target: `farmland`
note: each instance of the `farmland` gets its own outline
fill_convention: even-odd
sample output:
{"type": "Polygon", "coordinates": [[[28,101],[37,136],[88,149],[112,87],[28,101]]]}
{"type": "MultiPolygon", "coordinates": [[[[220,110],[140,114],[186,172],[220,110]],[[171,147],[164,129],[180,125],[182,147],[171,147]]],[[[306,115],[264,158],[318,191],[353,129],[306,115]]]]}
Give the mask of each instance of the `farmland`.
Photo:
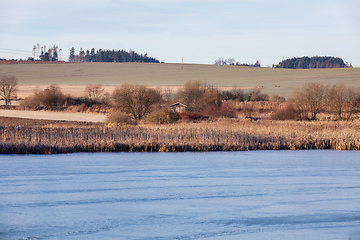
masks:
{"type": "Polygon", "coordinates": [[[1,74],[7,74],[16,76],[19,81],[19,96],[24,97],[30,95],[36,86],[43,88],[51,84],[58,84],[65,92],[73,94],[82,94],[85,85],[90,84],[102,84],[108,92],[111,92],[115,86],[125,83],[139,84],[175,90],[188,81],[200,81],[213,86],[221,88],[231,88],[236,87],[246,89],[260,88],[262,92],[272,95],[274,94],[288,98],[294,88],[303,87],[306,83],[313,82],[328,85],[332,85],[341,82],[348,86],[360,87],[360,68],[324,69],[290,69],[262,68],[231,66],[205,65],[185,64],[165,64],[141,63],[69,63],[67,64],[4,64],[0,65],[0,70],[1,74]]]}

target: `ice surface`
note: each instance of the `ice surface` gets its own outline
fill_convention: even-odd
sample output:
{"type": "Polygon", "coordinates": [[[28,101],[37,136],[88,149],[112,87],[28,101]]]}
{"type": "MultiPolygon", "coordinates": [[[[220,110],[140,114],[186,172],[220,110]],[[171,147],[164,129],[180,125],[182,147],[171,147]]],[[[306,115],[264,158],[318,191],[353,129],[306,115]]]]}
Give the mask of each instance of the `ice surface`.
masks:
{"type": "Polygon", "coordinates": [[[360,151],[258,151],[252,152],[174,153],[83,153],[45,156],[35,155],[0,155],[0,239],[128,239],[227,239],[310,239],[314,240],[321,239],[360,239],[360,151]]]}

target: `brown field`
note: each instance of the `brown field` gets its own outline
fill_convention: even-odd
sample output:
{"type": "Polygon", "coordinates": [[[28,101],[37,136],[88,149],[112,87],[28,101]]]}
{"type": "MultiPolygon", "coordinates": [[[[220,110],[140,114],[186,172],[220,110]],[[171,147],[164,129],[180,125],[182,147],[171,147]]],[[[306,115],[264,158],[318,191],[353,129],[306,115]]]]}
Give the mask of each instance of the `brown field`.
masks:
{"type": "Polygon", "coordinates": [[[98,123],[87,123],[7,118],[0,117],[0,153],[21,153],[25,154],[32,153],[42,154],[80,152],[112,152],[116,151],[159,152],[206,151],[233,151],[266,150],[330,149],[343,150],[360,150],[360,121],[345,122],[323,121],[302,122],[296,121],[281,121],[261,120],[255,121],[248,119],[234,119],[215,121],[208,121],[199,123],[181,122],[169,125],[163,125],[143,124],[135,126],[127,126],[113,127],[98,123]]]}
{"type": "Polygon", "coordinates": [[[231,66],[185,64],[182,69],[180,64],[125,63],[67,63],[65,64],[0,64],[0,73],[14,75],[18,78],[20,87],[19,95],[24,97],[29,95],[37,86],[44,88],[51,84],[57,84],[62,86],[64,92],[73,94],[75,96],[82,95],[86,84],[101,84],[110,92],[117,86],[123,83],[128,83],[139,84],[175,90],[187,81],[201,81],[205,83],[216,87],[229,88],[237,87],[246,89],[259,88],[265,93],[272,95],[276,94],[284,97],[288,97],[294,88],[301,87],[310,82],[316,82],[321,84],[330,85],[341,82],[349,86],[360,87],[360,68],[328,69],[278,69],[231,66]]]}

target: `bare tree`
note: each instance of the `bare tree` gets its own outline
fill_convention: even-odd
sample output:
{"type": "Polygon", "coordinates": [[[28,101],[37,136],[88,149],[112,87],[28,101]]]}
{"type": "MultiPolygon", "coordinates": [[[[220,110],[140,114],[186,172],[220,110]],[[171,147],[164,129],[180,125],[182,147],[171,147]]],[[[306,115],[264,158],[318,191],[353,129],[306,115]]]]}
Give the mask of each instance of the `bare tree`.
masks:
{"type": "Polygon", "coordinates": [[[5,105],[7,106],[11,104],[11,100],[14,98],[16,98],[17,87],[18,81],[16,77],[14,76],[7,75],[3,75],[0,79],[0,95],[5,101],[5,105]]]}
{"type": "Polygon", "coordinates": [[[310,83],[305,85],[302,89],[295,89],[292,94],[291,99],[293,103],[294,101],[296,108],[300,111],[302,119],[315,120],[317,115],[324,107],[327,102],[328,91],[328,87],[321,84],[315,83],[310,83]]]}
{"type": "Polygon", "coordinates": [[[60,47],[59,52],[59,61],[63,60],[61,58],[62,49],[60,47]]]}
{"type": "Polygon", "coordinates": [[[39,54],[39,52],[41,48],[39,43],[37,43],[36,46],[37,53],[36,51],[37,54],[36,55],[36,60],[38,60],[39,54]]]}
{"type": "Polygon", "coordinates": [[[105,90],[100,84],[94,85],[88,84],[85,89],[85,93],[86,97],[92,101],[96,102],[98,101],[104,96],[105,90]]]}
{"type": "Polygon", "coordinates": [[[345,85],[341,83],[342,84],[337,84],[331,87],[329,93],[329,105],[331,112],[335,114],[336,115],[338,120],[350,120],[358,105],[358,101],[357,100],[359,96],[359,92],[355,89],[350,87],[346,87],[345,85]]]}
{"type": "Polygon", "coordinates": [[[150,112],[153,105],[161,100],[161,95],[159,91],[147,87],[142,85],[137,85],[123,84],[114,90],[113,96],[115,103],[115,107],[122,111],[131,115],[135,119],[141,119],[150,112]]]}
{"type": "Polygon", "coordinates": [[[216,107],[221,105],[221,95],[219,91],[215,88],[209,85],[203,84],[199,81],[188,81],[184,84],[183,88],[178,91],[178,97],[187,107],[189,111],[193,111],[200,112],[204,110],[210,106],[216,107]]]}
{"type": "Polygon", "coordinates": [[[32,50],[34,61],[36,58],[36,45],[33,46],[33,52],[32,50]]]}
{"type": "Polygon", "coordinates": [[[290,104],[293,104],[294,107],[296,112],[298,113],[299,119],[299,120],[303,120],[308,119],[308,115],[306,107],[306,102],[304,94],[302,93],[302,89],[298,88],[295,88],[292,92],[292,93],[289,99],[290,104]]]}
{"type": "Polygon", "coordinates": [[[203,99],[205,92],[205,87],[203,86],[202,85],[200,81],[188,81],[184,84],[183,88],[178,91],[178,98],[187,106],[190,111],[199,111],[203,109],[204,108],[203,103],[203,99]]]}
{"type": "Polygon", "coordinates": [[[79,62],[84,62],[85,52],[82,47],[81,49],[80,47],[79,54],[79,62]]]}
{"type": "Polygon", "coordinates": [[[222,62],[220,57],[219,59],[215,60],[214,64],[217,65],[221,65],[222,62]]]}
{"type": "Polygon", "coordinates": [[[259,60],[258,59],[254,65],[254,67],[261,67],[261,64],[259,60]]]}
{"type": "Polygon", "coordinates": [[[228,65],[235,65],[235,59],[231,58],[230,58],[226,61],[230,64],[228,65]]]}
{"type": "Polygon", "coordinates": [[[231,58],[226,59],[222,58],[218,58],[220,59],[215,60],[214,64],[217,65],[235,65],[235,59],[231,58]]]}

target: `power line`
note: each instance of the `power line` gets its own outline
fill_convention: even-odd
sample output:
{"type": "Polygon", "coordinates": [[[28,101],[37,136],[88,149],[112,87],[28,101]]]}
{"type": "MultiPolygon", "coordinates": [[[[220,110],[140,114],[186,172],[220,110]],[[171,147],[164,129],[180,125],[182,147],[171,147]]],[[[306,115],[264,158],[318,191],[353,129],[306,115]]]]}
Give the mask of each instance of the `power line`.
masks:
{"type": "Polygon", "coordinates": [[[0,48],[0,50],[13,51],[18,52],[31,53],[31,51],[20,50],[16,49],[2,48],[0,48]]]}

